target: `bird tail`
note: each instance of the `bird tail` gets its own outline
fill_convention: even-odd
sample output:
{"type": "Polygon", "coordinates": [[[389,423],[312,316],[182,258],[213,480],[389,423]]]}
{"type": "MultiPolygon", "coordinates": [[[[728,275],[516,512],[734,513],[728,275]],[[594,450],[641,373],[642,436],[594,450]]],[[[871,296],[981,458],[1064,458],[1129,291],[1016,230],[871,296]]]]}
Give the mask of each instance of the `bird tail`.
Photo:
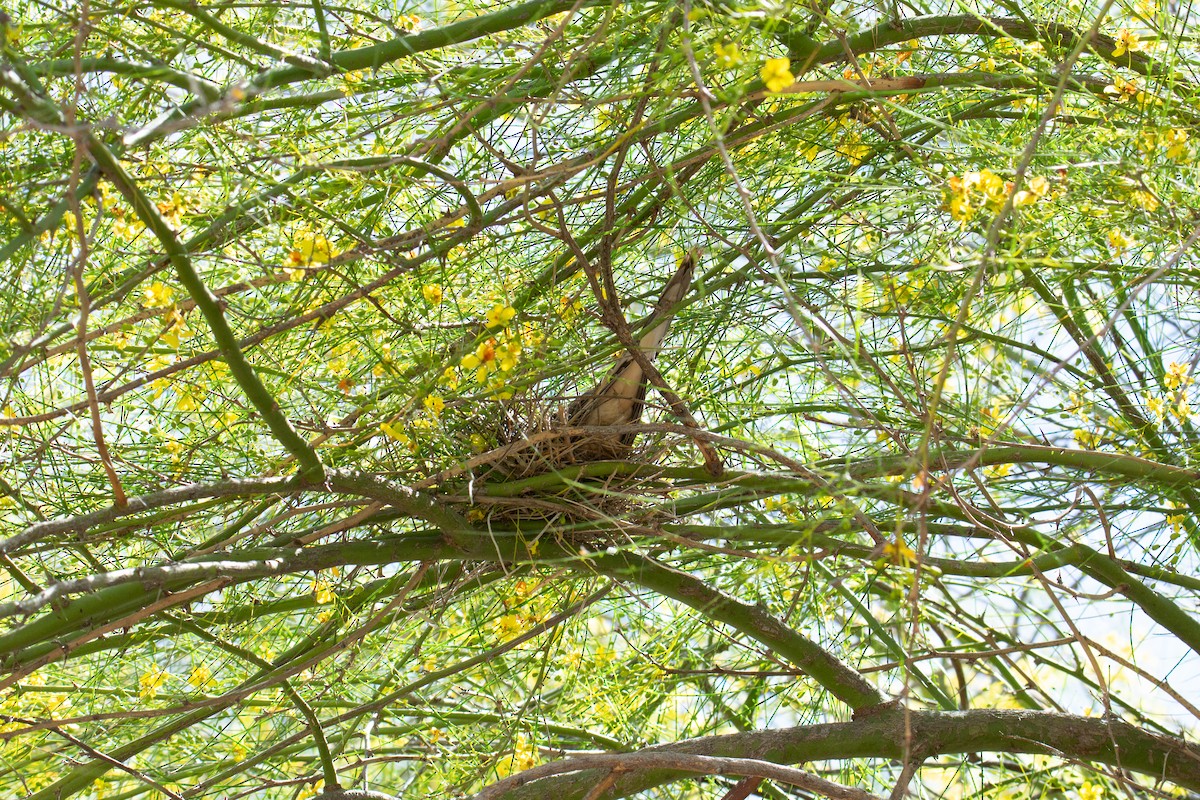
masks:
{"type": "Polygon", "coordinates": [[[694,248],[687,252],[680,262],[676,273],[667,283],[651,315],[651,321],[657,321],[650,330],[645,333],[639,343],[640,348],[650,360],[656,356],[664,341],[677,307],[689,290],[698,258],[699,250],[694,248]]]}

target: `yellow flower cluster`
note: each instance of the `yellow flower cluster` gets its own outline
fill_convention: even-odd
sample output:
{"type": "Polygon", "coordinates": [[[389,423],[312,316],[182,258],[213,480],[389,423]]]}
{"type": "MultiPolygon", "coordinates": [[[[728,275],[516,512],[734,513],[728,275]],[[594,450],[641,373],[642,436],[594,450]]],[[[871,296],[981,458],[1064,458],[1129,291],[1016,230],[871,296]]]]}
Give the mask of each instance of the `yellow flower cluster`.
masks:
{"type": "Polygon", "coordinates": [[[213,682],[212,674],[210,669],[203,664],[194,668],[187,679],[187,682],[192,686],[198,689],[203,689],[213,682]]]}
{"type": "Polygon", "coordinates": [[[515,308],[497,302],[486,314],[487,327],[492,328],[499,328],[507,326],[515,315],[515,308]]]}
{"type": "Polygon", "coordinates": [[[909,546],[901,539],[898,536],[897,539],[886,543],[883,547],[881,553],[882,559],[894,564],[907,567],[917,562],[917,554],[915,550],[909,546]]]}
{"type": "Polygon", "coordinates": [[[501,757],[495,768],[498,776],[502,778],[517,772],[521,772],[537,766],[540,760],[537,748],[523,736],[517,736],[514,742],[511,756],[507,758],[501,757]]]}
{"type": "Polygon", "coordinates": [[[323,234],[315,232],[307,228],[301,228],[293,237],[293,246],[285,262],[285,266],[294,267],[328,262],[336,253],[328,240],[323,234]]]}
{"type": "Polygon", "coordinates": [[[442,286],[435,283],[423,285],[421,292],[425,301],[431,305],[438,305],[442,302],[444,295],[442,286]]]}
{"type": "Polygon", "coordinates": [[[312,590],[316,602],[321,605],[327,604],[332,602],[334,598],[334,594],[332,586],[327,580],[317,577],[312,582],[312,590]]]}
{"type": "Polygon", "coordinates": [[[1174,128],[1165,131],[1149,130],[1144,131],[1139,135],[1138,147],[1142,152],[1149,153],[1162,150],[1168,158],[1180,162],[1188,157],[1188,144],[1190,136],[1187,130],[1179,128],[1174,128]]]}
{"type": "Polygon", "coordinates": [[[173,302],[174,289],[171,287],[159,281],[155,281],[148,287],[143,290],[143,300],[142,304],[144,308],[162,308],[171,306],[173,302]]]}
{"type": "Polygon", "coordinates": [[[188,203],[179,192],[174,192],[169,200],[157,203],[156,206],[160,214],[172,229],[177,231],[183,226],[182,215],[190,210],[188,203]]]}
{"type": "Polygon", "coordinates": [[[1151,100],[1152,96],[1141,90],[1135,78],[1127,80],[1120,75],[1116,75],[1112,84],[1104,88],[1104,93],[1114,97],[1117,102],[1124,102],[1130,99],[1135,99],[1139,105],[1144,105],[1151,100]]]}
{"type": "MultiPolygon", "coordinates": [[[[516,313],[512,306],[497,302],[485,313],[486,328],[498,332],[480,342],[473,351],[462,358],[459,364],[461,370],[474,373],[475,382],[481,384],[487,383],[494,396],[501,399],[511,398],[512,392],[507,387],[508,375],[519,363],[523,349],[521,332],[509,327],[516,313]]],[[[441,382],[455,387],[458,380],[452,369],[446,369],[441,382]]]]}
{"type": "Polygon", "coordinates": [[[435,418],[439,417],[445,408],[445,402],[443,398],[437,395],[428,395],[422,401],[423,405],[427,412],[435,418]]]}
{"type": "Polygon", "coordinates": [[[1165,373],[1164,382],[1167,388],[1173,391],[1186,388],[1194,383],[1194,379],[1189,373],[1190,369],[1189,365],[1175,362],[1170,362],[1165,373]]]}
{"type": "Polygon", "coordinates": [[[166,681],[170,674],[156,665],[152,665],[150,669],[144,673],[139,678],[139,697],[143,699],[149,699],[155,697],[158,691],[166,681]]]}
{"type": "Polygon", "coordinates": [[[1147,395],[1146,402],[1147,409],[1154,415],[1160,425],[1164,422],[1169,413],[1181,423],[1189,422],[1193,412],[1190,406],[1189,388],[1194,382],[1194,378],[1190,373],[1190,365],[1171,361],[1164,375],[1163,382],[1167,392],[1165,396],[1147,395]]]}
{"type": "Polygon", "coordinates": [[[475,372],[476,383],[484,383],[496,372],[510,372],[518,362],[523,348],[518,340],[511,338],[502,344],[498,343],[495,337],[490,337],[478,345],[475,351],[462,358],[460,365],[463,369],[475,372]]]}
{"type": "MultiPolygon", "coordinates": [[[[966,172],[961,176],[952,176],[948,182],[949,197],[947,207],[953,219],[960,221],[970,220],[982,207],[996,212],[1002,207],[1013,189],[1013,184],[986,168],[979,171],[966,172]]],[[[1018,191],[1013,198],[1014,206],[1030,206],[1049,195],[1050,185],[1046,178],[1038,176],[1028,179],[1024,188],[1018,191]]]]}
{"type": "Polygon", "coordinates": [[[390,439],[406,447],[411,452],[415,453],[418,449],[418,444],[391,422],[384,422],[379,425],[380,430],[390,439]]]}

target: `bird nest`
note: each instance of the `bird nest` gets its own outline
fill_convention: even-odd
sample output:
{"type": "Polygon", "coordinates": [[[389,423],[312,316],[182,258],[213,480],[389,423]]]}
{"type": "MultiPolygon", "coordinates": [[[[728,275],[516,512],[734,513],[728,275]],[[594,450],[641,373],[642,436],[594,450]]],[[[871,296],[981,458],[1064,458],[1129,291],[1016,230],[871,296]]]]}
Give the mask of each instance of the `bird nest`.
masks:
{"type": "Polygon", "coordinates": [[[634,424],[614,426],[610,433],[602,426],[572,426],[566,418],[571,397],[528,394],[490,407],[492,411],[470,421],[468,432],[493,439],[494,447],[443,473],[428,479],[429,484],[443,486],[443,501],[461,506],[469,522],[519,531],[528,536],[552,535],[561,541],[593,550],[628,541],[628,537],[658,525],[673,515],[666,500],[679,488],[664,478],[658,463],[672,446],[648,435],[634,424]],[[456,485],[446,482],[456,478],[467,480],[456,485]]]}
{"type": "Polygon", "coordinates": [[[560,400],[550,402],[526,398],[510,402],[505,407],[500,425],[497,446],[498,455],[493,464],[495,470],[510,480],[517,480],[580,465],[603,461],[638,461],[648,457],[647,450],[633,447],[634,436],[625,431],[619,434],[599,433],[581,433],[568,422],[564,403],[560,400]]]}

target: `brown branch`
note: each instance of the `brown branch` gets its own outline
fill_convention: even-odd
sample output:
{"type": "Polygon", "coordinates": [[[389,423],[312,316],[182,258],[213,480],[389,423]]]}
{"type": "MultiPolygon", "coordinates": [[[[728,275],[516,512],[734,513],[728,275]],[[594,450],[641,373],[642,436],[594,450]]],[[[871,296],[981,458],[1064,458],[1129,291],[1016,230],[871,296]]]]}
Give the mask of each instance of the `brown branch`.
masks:
{"type": "MultiPolygon", "coordinates": [[[[616,784],[622,775],[643,775],[668,776],[668,780],[694,773],[713,775],[746,775],[770,779],[838,800],[880,800],[876,796],[860,789],[835,783],[805,771],[754,758],[725,757],[691,754],[664,748],[624,754],[578,756],[532,768],[499,781],[473,796],[470,800],[498,800],[511,792],[532,782],[552,776],[606,768],[610,771],[596,786],[606,788],[616,784]]],[[[591,800],[599,796],[593,789],[586,797],[591,800]]]]}
{"type": "MultiPolygon", "coordinates": [[[[748,756],[777,764],[872,758],[903,760],[907,748],[918,758],[986,752],[1053,754],[1081,761],[1115,766],[1189,789],[1200,789],[1200,746],[1182,738],[1155,735],[1123,721],[1037,711],[982,709],[948,712],[887,709],[849,721],[708,737],[655,747],[641,753],[681,754],[732,757],[748,756]],[[906,716],[911,737],[906,737],[906,716]]],[[[549,796],[559,800],[581,800],[600,777],[597,768],[584,768],[570,773],[549,775],[487,796],[494,800],[541,800],[549,796]]],[[[627,797],[684,777],[680,770],[636,770],[620,776],[609,797],[627,797]]]]}

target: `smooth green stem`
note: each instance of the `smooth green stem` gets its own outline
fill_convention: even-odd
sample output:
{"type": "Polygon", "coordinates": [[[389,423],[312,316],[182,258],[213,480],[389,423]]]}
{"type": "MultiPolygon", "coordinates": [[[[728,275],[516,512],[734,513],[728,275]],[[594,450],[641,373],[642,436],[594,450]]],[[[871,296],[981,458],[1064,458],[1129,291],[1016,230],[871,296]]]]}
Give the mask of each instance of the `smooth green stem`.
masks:
{"type": "Polygon", "coordinates": [[[324,8],[321,0],[312,0],[312,4],[316,23],[320,40],[320,48],[319,53],[322,61],[328,62],[331,57],[332,49],[332,45],[324,8]]]}
{"type": "Polygon", "coordinates": [[[85,73],[101,72],[121,75],[144,81],[158,81],[186,91],[193,92],[209,101],[217,100],[221,94],[221,86],[196,74],[157,64],[142,64],[121,59],[111,56],[81,58],[78,63],[70,58],[48,60],[30,64],[30,69],[36,74],[44,76],[63,76],[76,74],[76,70],[85,73]]]}

